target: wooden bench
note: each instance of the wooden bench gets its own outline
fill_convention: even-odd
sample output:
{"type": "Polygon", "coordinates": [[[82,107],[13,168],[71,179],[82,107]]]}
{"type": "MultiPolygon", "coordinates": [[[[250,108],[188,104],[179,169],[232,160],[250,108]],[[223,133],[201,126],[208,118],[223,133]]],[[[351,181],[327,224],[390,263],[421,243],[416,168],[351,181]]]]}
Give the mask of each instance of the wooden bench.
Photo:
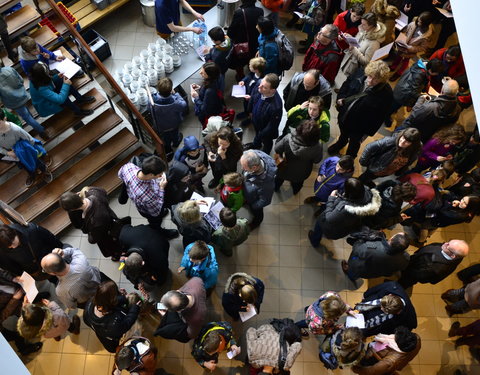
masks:
{"type": "Polygon", "coordinates": [[[8,31],[10,38],[17,36],[26,31],[32,28],[35,24],[39,22],[41,18],[40,14],[32,7],[29,5],[24,5],[22,8],[12,13],[5,17],[7,23],[8,31]]]}
{"type": "Polygon", "coordinates": [[[82,29],[84,29],[92,25],[101,19],[130,1],[131,0],[118,0],[108,6],[102,10],[97,9],[89,0],[81,0],[68,8],[78,21],[82,29]]]}
{"type": "Polygon", "coordinates": [[[4,12],[13,6],[18,3],[18,0],[0,0],[0,13],[2,13],[4,12]]]}
{"type": "MultiPolygon", "coordinates": [[[[89,186],[103,187],[109,195],[121,185],[121,181],[118,177],[118,170],[134,156],[146,151],[140,147],[116,164],[105,174],[95,181],[89,184],[89,186]]],[[[59,207],[56,209],[49,215],[37,224],[47,229],[51,232],[56,235],[66,228],[71,224],[67,212],[59,207]]]]}
{"type": "MultiPolygon", "coordinates": [[[[112,109],[108,109],[86,125],[78,130],[49,151],[49,154],[52,159],[52,163],[49,169],[52,172],[56,171],[58,168],[74,158],[78,154],[93,144],[116,126],[123,121],[112,109]]],[[[11,177],[0,186],[0,196],[5,203],[10,203],[29,190],[25,185],[25,181],[28,175],[26,171],[22,169],[18,173],[11,177]]]]}
{"type": "Polygon", "coordinates": [[[78,186],[99,171],[108,163],[112,161],[130,147],[136,144],[138,140],[128,129],[124,128],[104,143],[53,180],[52,182],[40,189],[15,208],[27,221],[31,221],[44,212],[50,209],[64,192],[69,191],[78,186]]]}

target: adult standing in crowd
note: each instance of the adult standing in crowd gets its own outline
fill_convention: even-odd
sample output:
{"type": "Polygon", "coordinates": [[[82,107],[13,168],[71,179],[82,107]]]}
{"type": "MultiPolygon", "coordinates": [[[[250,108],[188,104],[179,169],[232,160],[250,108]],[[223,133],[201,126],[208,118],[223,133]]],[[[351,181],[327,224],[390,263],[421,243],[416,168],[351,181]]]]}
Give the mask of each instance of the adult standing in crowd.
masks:
{"type": "Polygon", "coordinates": [[[245,177],[244,188],[244,193],[246,201],[250,207],[253,217],[249,225],[251,230],[257,228],[263,220],[264,216],[263,209],[271,203],[274,191],[274,180],[277,169],[274,161],[270,156],[259,150],[251,150],[244,152],[240,160],[245,177]]]}
{"type": "Polygon", "coordinates": [[[185,27],[181,25],[179,5],[197,19],[205,21],[204,17],[193,9],[191,5],[185,0],[155,0],[155,8],[156,30],[158,35],[165,39],[169,38],[172,33],[183,32],[191,31],[197,34],[202,34],[202,29],[198,27],[185,27]]]}
{"type": "Polygon", "coordinates": [[[374,13],[377,17],[377,20],[382,23],[386,26],[385,39],[382,44],[386,45],[394,41],[395,35],[394,36],[396,22],[394,21],[400,17],[400,12],[398,8],[393,4],[391,0],[375,0],[372,5],[370,12],[374,13]]]}
{"type": "Polygon", "coordinates": [[[0,37],[5,48],[6,49],[8,58],[14,63],[17,62],[18,58],[18,52],[14,49],[10,40],[8,31],[8,27],[7,23],[3,14],[0,14],[0,37]]]}
{"type": "Polygon", "coordinates": [[[429,59],[430,61],[437,60],[441,63],[442,68],[440,74],[436,75],[431,81],[432,87],[438,92],[440,92],[442,88],[442,79],[445,77],[449,77],[455,79],[466,74],[462,53],[459,45],[454,45],[447,48],[441,48],[437,50],[431,55],[429,59]]]}
{"type": "Polygon", "coordinates": [[[274,73],[278,75],[282,74],[279,64],[279,48],[275,40],[276,37],[279,31],[275,26],[273,22],[270,18],[264,17],[259,17],[257,25],[257,29],[260,34],[258,38],[258,43],[259,47],[258,50],[257,57],[263,57],[266,61],[266,66],[264,72],[265,74],[274,73]]]}
{"type": "Polygon", "coordinates": [[[195,114],[203,126],[205,127],[210,116],[219,115],[222,111],[224,106],[222,85],[221,78],[221,72],[219,66],[213,62],[207,62],[201,67],[200,74],[203,79],[201,87],[193,83],[191,87],[191,95],[194,105],[195,114]]]}
{"type": "Polygon", "coordinates": [[[249,274],[240,272],[230,275],[226,282],[224,291],[222,297],[222,305],[224,310],[237,322],[240,318],[240,312],[247,312],[253,306],[258,314],[260,311],[260,307],[263,300],[265,286],[261,280],[249,274]]]}
{"type": "Polygon", "coordinates": [[[323,100],[323,108],[327,110],[330,108],[332,95],[331,87],[328,81],[321,75],[319,70],[315,69],[311,69],[305,72],[299,72],[295,73],[291,80],[283,90],[284,107],[287,112],[292,108],[309,100],[310,97],[315,96],[320,96],[323,100]]]}

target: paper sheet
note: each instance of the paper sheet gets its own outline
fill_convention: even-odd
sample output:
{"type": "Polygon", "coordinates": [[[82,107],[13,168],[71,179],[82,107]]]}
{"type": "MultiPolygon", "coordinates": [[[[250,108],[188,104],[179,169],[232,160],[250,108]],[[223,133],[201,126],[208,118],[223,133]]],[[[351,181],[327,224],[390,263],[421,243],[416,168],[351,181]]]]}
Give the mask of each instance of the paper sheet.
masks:
{"type": "Polygon", "coordinates": [[[239,314],[242,321],[243,323],[256,315],[257,315],[257,313],[254,305],[250,304],[248,304],[249,310],[244,312],[240,311],[239,314]]]}
{"type": "Polygon", "coordinates": [[[24,290],[26,294],[27,298],[31,304],[38,294],[38,290],[36,286],[35,281],[31,276],[31,275],[26,272],[22,272],[24,273],[20,276],[21,281],[20,284],[24,290]]]}
{"type": "Polygon", "coordinates": [[[408,16],[402,12],[400,12],[400,17],[395,21],[396,23],[396,28],[400,30],[401,30],[406,26],[408,25],[408,16]]]}
{"type": "Polygon", "coordinates": [[[210,210],[204,217],[207,222],[211,225],[214,230],[218,229],[221,225],[220,214],[221,209],[225,207],[224,206],[221,202],[217,202],[212,206],[210,210]]]}
{"type": "Polygon", "coordinates": [[[3,161],[8,161],[17,162],[20,160],[16,157],[13,157],[8,155],[4,155],[1,159],[3,161]]]}
{"type": "Polygon", "coordinates": [[[215,198],[209,197],[204,197],[199,194],[195,192],[194,191],[190,199],[193,200],[197,201],[198,200],[202,200],[206,202],[208,204],[201,204],[199,205],[200,209],[200,212],[205,214],[209,212],[212,205],[215,201],[215,198]]]}
{"type": "Polygon", "coordinates": [[[342,35],[345,39],[348,44],[353,47],[358,47],[360,46],[357,39],[355,37],[346,35],[347,34],[342,33],[342,35]]]}
{"type": "MultiPolygon", "coordinates": [[[[61,73],[66,77],[69,79],[73,77],[81,68],[80,66],[69,59],[65,58],[64,60],[60,61],[54,61],[49,63],[49,68],[52,70],[56,70],[60,73],[61,73]]],[[[62,56],[61,51],[58,50],[53,52],[57,56],[62,56]]]]}
{"type": "Polygon", "coordinates": [[[204,53],[206,45],[202,45],[200,46],[196,49],[197,56],[198,55],[203,62],[205,62],[205,56],[206,54],[204,53]]]}
{"type": "Polygon", "coordinates": [[[232,88],[232,92],[231,96],[233,97],[237,97],[242,98],[246,95],[246,87],[241,85],[233,85],[232,88]]]}
{"type": "Polygon", "coordinates": [[[364,315],[362,314],[357,314],[354,316],[347,316],[345,325],[347,328],[350,327],[357,327],[361,329],[365,328],[365,322],[364,315]]]}
{"type": "Polygon", "coordinates": [[[394,42],[388,44],[383,47],[378,49],[373,55],[371,61],[381,60],[382,59],[386,58],[389,54],[394,44],[394,42]]]}
{"type": "Polygon", "coordinates": [[[296,11],[292,12],[295,14],[301,19],[307,18],[308,17],[304,14],[300,12],[296,11]]]}

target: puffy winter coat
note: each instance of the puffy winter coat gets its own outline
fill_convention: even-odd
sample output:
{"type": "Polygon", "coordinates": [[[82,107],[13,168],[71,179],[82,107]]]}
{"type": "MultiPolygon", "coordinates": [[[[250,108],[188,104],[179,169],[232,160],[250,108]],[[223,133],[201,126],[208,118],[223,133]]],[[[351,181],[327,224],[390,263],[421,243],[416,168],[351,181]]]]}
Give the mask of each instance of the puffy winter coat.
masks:
{"type": "Polygon", "coordinates": [[[326,202],[328,199],[332,191],[337,190],[342,193],[345,181],[353,175],[353,171],[348,173],[336,173],[336,166],[340,158],[336,156],[334,156],[324,160],[321,165],[318,171],[318,175],[326,176],[326,178],[319,183],[316,178],[314,184],[314,193],[317,198],[322,202],[326,202]]]}
{"type": "Polygon", "coordinates": [[[271,202],[274,191],[274,180],[277,170],[274,160],[270,156],[263,152],[258,150],[253,150],[260,158],[263,162],[264,166],[264,170],[259,174],[247,172],[245,175],[244,188],[244,193],[247,203],[254,209],[262,208],[269,205],[271,202]]]}
{"type": "Polygon", "coordinates": [[[233,319],[237,320],[240,318],[239,313],[241,311],[245,311],[246,302],[239,296],[239,291],[235,289],[233,282],[236,278],[243,277],[247,279],[249,284],[252,285],[257,293],[257,299],[255,305],[258,314],[259,313],[261,304],[263,302],[264,290],[265,289],[264,284],[261,280],[250,275],[242,272],[238,272],[229,276],[225,286],[224,292],[222,296],[222,305],[224,309],[233,319]]]}
{"type": "Polygon", "coordinates": [[[280,75],[282,72],[279,67],[279,51],[278,46],[275,40],[276,35],[278,34],[279,30],[275,28],[272,34],[268,35],[260,34],[258,38],[259,52],[259,57],[263,57],[266,61],[266,65],[264,74],[273,73],[280,75]]]}
{"type": "Polygon", "coordinates": [[[17,329],[21,336],[28,340],[30,339],[43,337],[48,338],[52,338],[65,335],[70,325],[70,319],[64,311],[56,302],[50,301],[47,306],[41,306],[45,313],[44,321],[41,327],[35,326],[30,326],[25,323],[22,315],[17,322],[17,329]]]}
{"type": "Polygon", "coordinates": [[[158,134],[162,134],[165,131],[178,129],[183,120],[183,113],[187,107],[187,104],[178,92],[167,97],[164,97],[156,93],[153,98],[155,103],[153,107],[155,119],[154,129],[158,134]]]}
{"type": "Polygon", "coordinates": [[[326,46],[322,44],[316,39],[307,50],[302,67],[302,71],[306,72],[310,69],[318,69],[323,76],[329,83],[333,84],[334,81],[339,69],[343,57],[343,53],[336,40],[334,40],[326,46]]]}
{"type": "Polygon", "coordinates": [[[198,277],[203,280],[205,289],[209,289],[215,286],[217,282],[218,274],[218,264],[216,260],[214,248],[212,246],[208,245],[210,252],[208,256],[198,265],[194,265],[190,260],[189,254],[190,250],[194,244],[192,243],[186,247],[181,261],[180,266],[185,268],[186,273],[187,277],[198,277]]]}
{"type": "Polygon", "coordinates": [[[403,73],[393,90],[393,97],[396,102],[402,105],[413,107],[422,92],[425,92],[429,79],[426,67],[427,62],[421,59],[420,59],[403,73]]]}
{"type": "Polygon", "coordinates": [[[381,206],[378,212],[374,216],[370,217],[366,220],[366,225],[370,228],[380,230],[390,227],[402,221],[402,219],[400,215],[403,201],[394,201],[392,194],[393,187],[399,184],[396,180],[387,180],[377,185],[376,189],[379,191],[381,199],[381,206]]]}
{"type": "Polygon", "coordinates": [[[194,108],[195,114],[198,118],[202,125],[206,119],[211,116],[218,115],[222,112],[224,105],[223,101],[221,97],[217,91],[219,91],[219,82],[211,83],[208,87],[202,86],[200,89],[198,98],[194,99],[194,108]]]}
{"type": "Polygon", "coordinates": [[[387,0],[375,0],[370,10],[373,13],[377,16],[377,21],[383,23],[386,27],[385,39],[383,44],[389,44],[394,40],[395,20],[400,17],[400,12],[398,8],[394,5],[389,5],[387,0]]]}

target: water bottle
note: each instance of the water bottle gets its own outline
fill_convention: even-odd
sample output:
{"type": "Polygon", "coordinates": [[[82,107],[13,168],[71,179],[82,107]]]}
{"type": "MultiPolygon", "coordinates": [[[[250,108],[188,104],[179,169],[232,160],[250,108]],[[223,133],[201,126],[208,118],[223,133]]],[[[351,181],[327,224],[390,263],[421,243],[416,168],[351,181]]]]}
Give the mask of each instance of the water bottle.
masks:
{"type": "Polygon", "coordinates": [[[202,21],[197,20],[195,21],[194,21],[192,26],[200,28],[202,30],[202,34],[198,34],[194,33],[194,48],[196,49],[200,46],[207,45],[207,35],[208,37],[207,30],[207,25],[202,21]]]}

